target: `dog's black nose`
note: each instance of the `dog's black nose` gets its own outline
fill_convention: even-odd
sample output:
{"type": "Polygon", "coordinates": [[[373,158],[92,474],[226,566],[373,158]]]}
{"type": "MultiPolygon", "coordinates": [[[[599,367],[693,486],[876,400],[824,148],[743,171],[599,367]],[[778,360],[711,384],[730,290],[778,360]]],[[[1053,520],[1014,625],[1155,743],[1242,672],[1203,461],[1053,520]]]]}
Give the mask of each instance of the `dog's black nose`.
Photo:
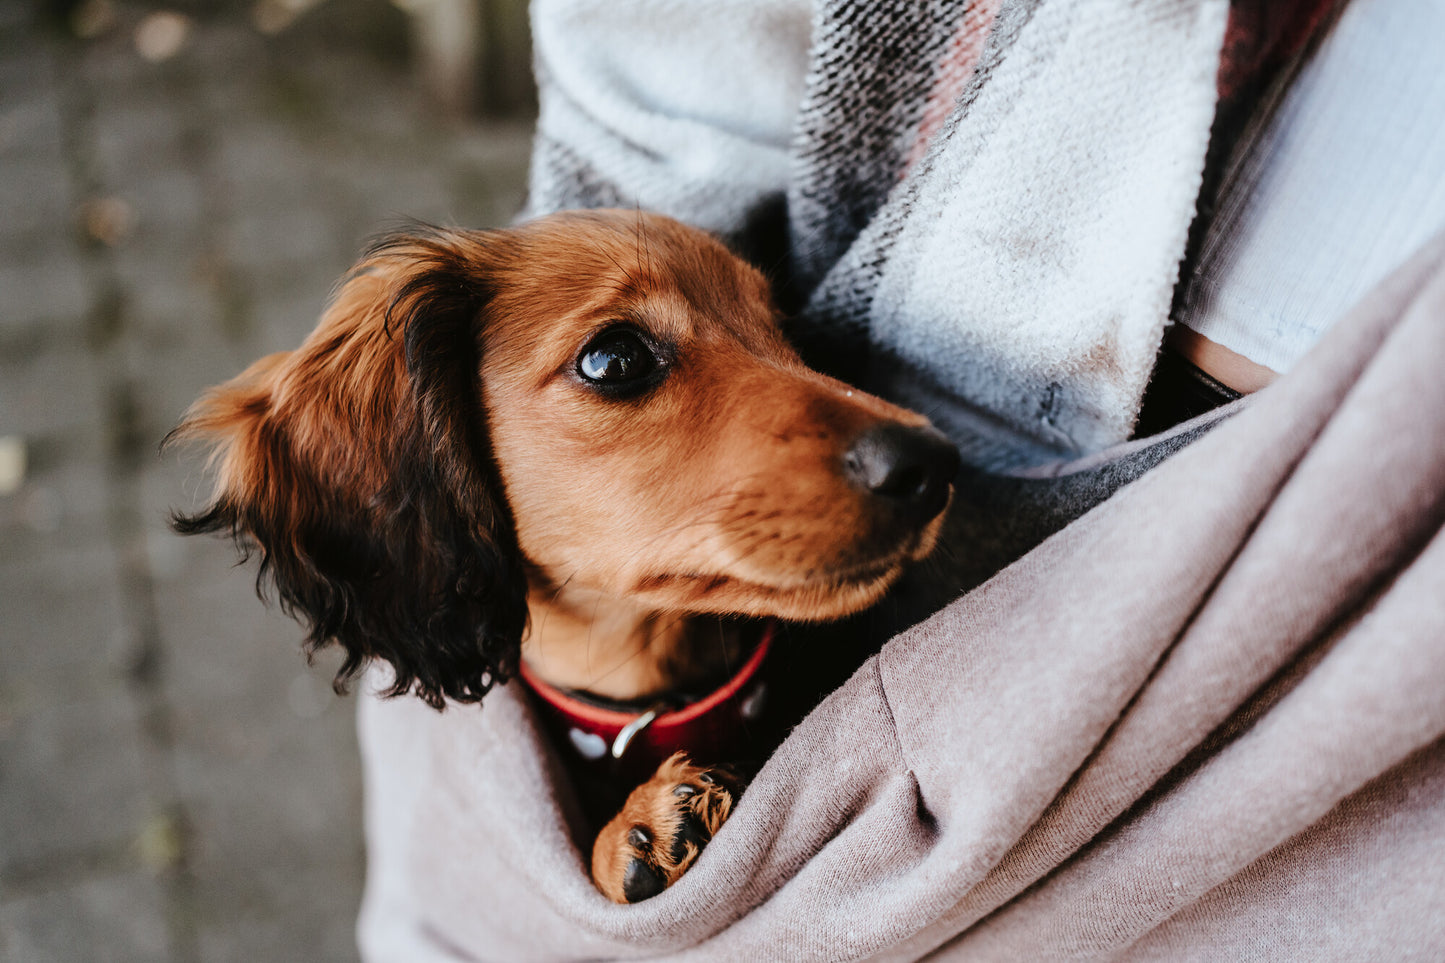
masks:
{"type": "Polygon", "coordinates": [[[895,423],[874,426],[857,439],[844,457],[844,472],[851,481],[875,495],[886,500],[909,517],[920,522],[932,519],[946,504],[950,484],[960,468],[960,458],[956,449],[942,433],[931,427],[911,427],[895,423]]]}

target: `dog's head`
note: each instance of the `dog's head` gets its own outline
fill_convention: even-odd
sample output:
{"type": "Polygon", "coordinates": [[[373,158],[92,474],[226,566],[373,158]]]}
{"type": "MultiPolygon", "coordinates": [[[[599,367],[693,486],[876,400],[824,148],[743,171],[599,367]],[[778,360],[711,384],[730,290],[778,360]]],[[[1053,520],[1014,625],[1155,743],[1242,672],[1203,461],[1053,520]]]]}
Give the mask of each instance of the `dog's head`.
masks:
{"type": "Polygon", "coordinates": [[[335,639],[348,652],[340,681],[373,657],[392,664],[397,694],[413,690],[431,703],[475,700],[514,671],[527,618],[527,595],[567,586],[674,612],[741,614],[814,621],[846,615],[878,599],[906,565],[932,548],[958,456],[924,419],[806,368],[782,338],[764,279],[709,236],[665,218],[628,212],[576,212],[501,231],[428,231],[391,237],[376,245],[342,283],[316,330],[297,350],[269,356],[199,400],[174,434],[212,442],[219,480],[211,506],[174,522],[182,533],[225,531],[261,554],[261,579],[273,580],[284,606],[309,621],[312,647],[335,639]]]}

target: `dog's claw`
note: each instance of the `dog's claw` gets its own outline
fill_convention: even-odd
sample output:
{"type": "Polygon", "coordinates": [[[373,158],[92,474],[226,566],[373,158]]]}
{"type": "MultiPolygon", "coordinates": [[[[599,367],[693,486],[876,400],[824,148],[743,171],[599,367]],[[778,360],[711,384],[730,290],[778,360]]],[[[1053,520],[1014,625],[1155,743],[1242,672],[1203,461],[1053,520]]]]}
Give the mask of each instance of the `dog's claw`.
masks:
{"type": "Polygon", "coordinates": [[[694,795],[699,791],[697,787],[686,783],[681,783],[673,789],[673,795],[679,797],[688,797],[694,795]]]}
{"type": "Polygon", "coordinates": [[[651,846],[653,838],[650,832],[644,827],[640,825],[635,825],[628,831],[627,840],[631,845],[639,849],[645,849],[651,846]]]}

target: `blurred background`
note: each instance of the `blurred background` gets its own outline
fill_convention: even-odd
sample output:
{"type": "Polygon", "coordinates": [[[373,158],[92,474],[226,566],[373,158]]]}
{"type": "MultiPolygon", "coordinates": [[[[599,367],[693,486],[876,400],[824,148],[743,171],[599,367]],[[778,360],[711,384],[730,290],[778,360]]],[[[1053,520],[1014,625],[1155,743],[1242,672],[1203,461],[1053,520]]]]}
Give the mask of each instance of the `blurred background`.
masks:
{"type": "Polygon", "coordinates": [[[0,0],[0,961],[320,961],[356,959],[352,929],[364,875],[354,701],[330,693],[331,663],[306,667],[297,625],[256,601],[250,569],[237,569],[228,543],[170,535],[165,515],[203,500],[207,485],[195,452],[156,453],[157,443],[196,395],[267,352],[294,347],[314,324],[329,289],[371,234],[407,216],[479,227],[506,223],[522,204],[534,100],[524,0],[220,0],[162,5],[103,0],[76,3],[0,0]]]}

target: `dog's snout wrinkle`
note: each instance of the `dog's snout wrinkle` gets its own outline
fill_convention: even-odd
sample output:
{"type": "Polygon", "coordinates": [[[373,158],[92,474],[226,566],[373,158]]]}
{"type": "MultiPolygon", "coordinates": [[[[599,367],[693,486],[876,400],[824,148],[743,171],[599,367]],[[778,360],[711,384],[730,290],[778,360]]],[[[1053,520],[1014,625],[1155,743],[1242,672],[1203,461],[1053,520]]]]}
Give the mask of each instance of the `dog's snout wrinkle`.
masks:
{"type": "Polygon", "coordinates": [[[947,504],[949,487],[961,464],[958,452],[942,433],[931,427],[917,427],[885,422],[870,429],[856,440],[843,457],[843,472],[852,483],[896,508],[914,521],[921,522],[934,518],[947,504]]]}

